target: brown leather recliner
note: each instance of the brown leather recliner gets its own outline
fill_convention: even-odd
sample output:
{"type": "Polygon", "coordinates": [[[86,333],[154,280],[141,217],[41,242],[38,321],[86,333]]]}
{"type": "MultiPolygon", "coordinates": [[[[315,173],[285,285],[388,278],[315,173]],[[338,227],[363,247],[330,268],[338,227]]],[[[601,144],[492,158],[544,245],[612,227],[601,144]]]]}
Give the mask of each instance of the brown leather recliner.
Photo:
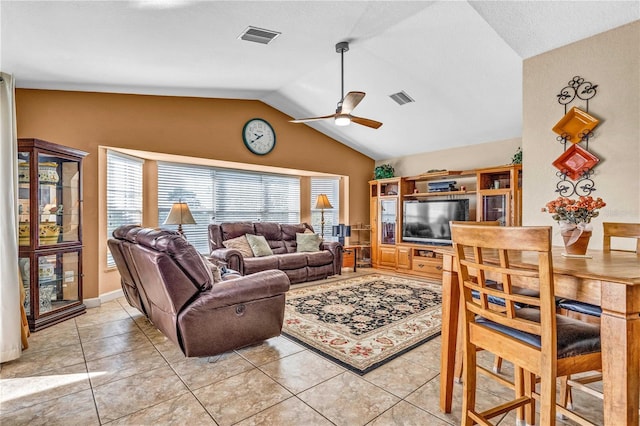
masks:
{"type": "Polygon", "coordinates": [[[256,343],[280,334],[284,317],[285,294],[290,285],[288,277],[282,271],[270,270],[244,277],[235,276],[215,283],[211,267],[186,239],[173,231],[157,230],[129,226],[116,229],[109,245],[117,254],[113,255],[120,271],[128,271],[130,275],[122,280],[132,306],[136,306],[134,296],[137,292],[141,309],[161,332],[178,346],[187,357],[209,356],[256,343]]]}

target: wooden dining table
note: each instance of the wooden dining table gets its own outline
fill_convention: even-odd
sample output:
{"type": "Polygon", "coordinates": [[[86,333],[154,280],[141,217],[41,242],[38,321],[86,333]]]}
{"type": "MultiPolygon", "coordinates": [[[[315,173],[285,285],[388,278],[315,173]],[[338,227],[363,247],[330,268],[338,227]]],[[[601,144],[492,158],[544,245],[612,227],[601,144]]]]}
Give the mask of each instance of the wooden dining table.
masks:
{"type": "MultiPolygon", "coordinates": [[[[600,306],[602,310],[601,329],[602,364],[605,425],[638,425],[639,420],[640,376],[640,256],[630,252],[605,252],[594,250],[587,251],[591,258],[571,258],[562,255],[563,249],[559,247],[553,250],[553,270],[556,296],[568,298],[600,306]]],[[[443,256],[443,304],[440,391],[440,410],[446,413],[451,412],[454,377],[454,368],[460,306],[460,291],[454,250],[450,247],[444,247],[437,250],[443,256]]],[[[509,257],[512,264],[532,269],[538,265],[535,253],[514,254],[509,257]]],[[[531,279],[513,284],[524,287],[537,288],[535,280],[531,279]]]]}

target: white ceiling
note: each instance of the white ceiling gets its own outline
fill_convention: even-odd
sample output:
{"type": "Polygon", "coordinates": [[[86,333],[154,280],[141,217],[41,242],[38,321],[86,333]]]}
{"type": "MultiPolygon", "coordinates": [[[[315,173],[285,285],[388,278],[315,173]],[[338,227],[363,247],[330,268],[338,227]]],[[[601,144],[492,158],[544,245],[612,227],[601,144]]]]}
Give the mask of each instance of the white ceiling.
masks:
{"type": "Polygon", "coordinates": [[[0,1],[1,39],[0,69],[15,76],[17,87],[248,99],[258,99],[294,118],[333,114],[340,97],[340,55],[334,50],[337,41],[350,41],[350,51],[345,53],[345,92],[356,90],[368,93],[353,114],[384,122],[378,131],[354,124],[337,128],[331,120],[308,124],[314,128],[376,160],[517,137],[522,133],[522,61],[526,58],[636,20],[640,19],[640,1],[217,1],[164,0],[106,1],[0,1]],[[282,32],[269,46],[237,39],[248,25],[282,32]],[[387,95],[404,90],[417,102],[398,107],[387,95]]]}

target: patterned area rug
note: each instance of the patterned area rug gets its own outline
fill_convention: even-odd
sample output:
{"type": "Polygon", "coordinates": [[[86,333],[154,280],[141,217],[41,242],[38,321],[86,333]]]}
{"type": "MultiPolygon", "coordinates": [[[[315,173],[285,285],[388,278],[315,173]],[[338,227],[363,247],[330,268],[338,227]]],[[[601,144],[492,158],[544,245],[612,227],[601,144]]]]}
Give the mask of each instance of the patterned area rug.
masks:
{"type": "Polygon", "coordinates": [[[290,290],[287,295],[283,333],[306,346],[361,375],[370,371],[440,334],[441,326],[441,285],[417,280],[374,274],[339,281],[331,283],[290,290]]]}

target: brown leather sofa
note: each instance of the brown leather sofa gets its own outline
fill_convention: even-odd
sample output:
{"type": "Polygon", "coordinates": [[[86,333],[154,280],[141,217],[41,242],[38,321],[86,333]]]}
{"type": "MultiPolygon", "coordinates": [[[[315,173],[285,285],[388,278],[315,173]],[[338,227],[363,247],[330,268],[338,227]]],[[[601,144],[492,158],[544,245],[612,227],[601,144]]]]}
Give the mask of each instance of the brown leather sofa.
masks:
{"type": "Polygon", "coordinates": [[[214,273],[216,267],[203,258],[184,237],[172,231],[151,229],[134,226],[124,226],[115,230],[108,244],[121,274],[123,290],[129,303],[146,314],[150,321],[188,357],[210,356],[259,342],[280,334],[284,317],[285,294],[290,284],[285,273],[275,270],[266,271],[247,277],[236,274],[228,274],[218,282],[214,273]]]}
{"type": "Polygon", "coordinates": [[[209,239],[210,257],[243,275],[248,275],[270,269],[277,269],[286,273],[291,283],[297,283],[321,279],[334,275],[340,275],[343,261],[343,246],[338,242],[321,242],[318,252],[297,252],[296,233],[303,233],[307,230],[313,232],[313,228],[308,223],[294,224],[283,224],[272,222],[231,222],[209,225],[209,239]],[[224,247],[224,241],[240,237],[247,234],[264,236],[274,255],[258,257],[245,257],[239,250],[224,247]]]}

